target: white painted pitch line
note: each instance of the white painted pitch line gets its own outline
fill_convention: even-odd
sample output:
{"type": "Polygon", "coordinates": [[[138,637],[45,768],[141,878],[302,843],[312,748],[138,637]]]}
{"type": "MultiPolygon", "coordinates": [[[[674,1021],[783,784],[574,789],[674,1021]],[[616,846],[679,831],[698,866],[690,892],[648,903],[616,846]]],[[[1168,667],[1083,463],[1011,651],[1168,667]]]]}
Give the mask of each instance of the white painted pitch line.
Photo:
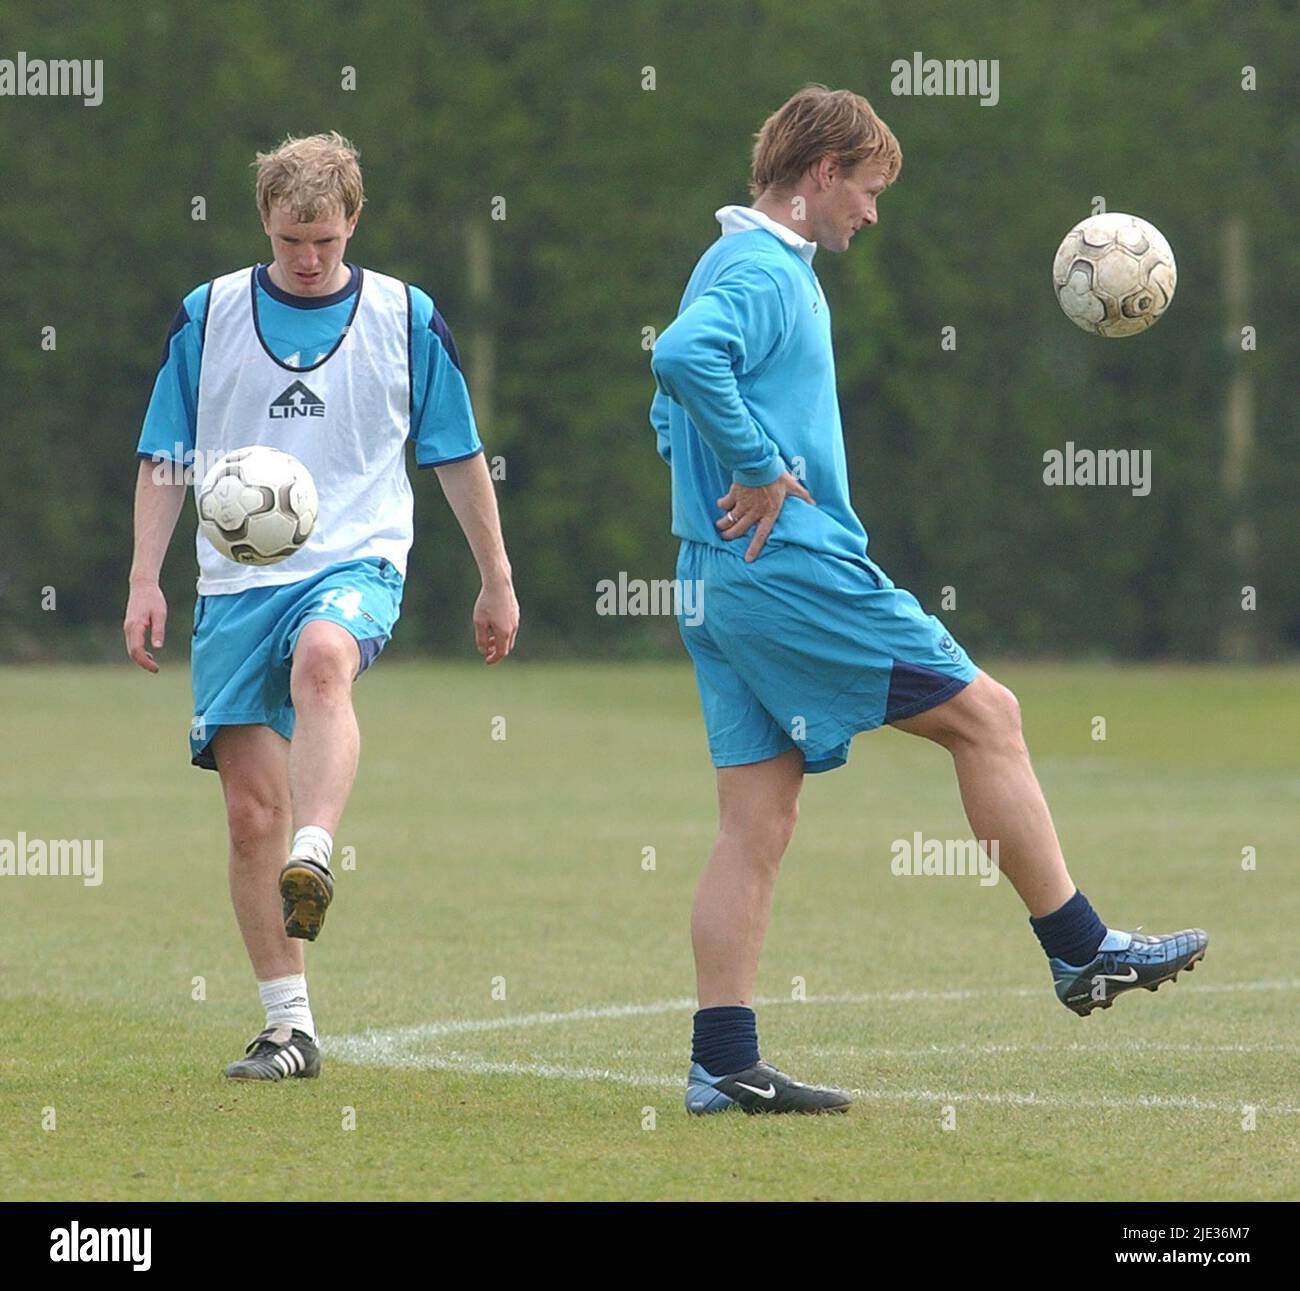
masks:
{"type": "MultiPolygon", "coordinates": [[[[1060,1095],[1015,1091],[952,1091],[921,1089],[854,1089],[849,1092],[861,1100],[946,1104],[969,1103],[1023,1107],[1123,1110],[1147,1109],[1241,1114],[1248,1105],[1267,1115],[1300,1115],[1300,1107],[1243,1101],[1230,1103],[1180,1095],[1137,1095],[1132,1097],[1060,1095]]],[[[362,1038],[351,1037],[330,1047],[330,1054],[350,1062],[411,1070],[441,1070],[476,1075],[524,1075],[538,1078],[595,1081],[680,1092],[684,1085],[684,1076],[619,1071],[545,1063],[488,1061],[474,1055],[389,1053],[356,1042],[362,1038]]]]}
{"type": "MultiPolygon", "coordinates": [[[[684,1077],[537,1062],[497,1061],[459,1052],[413,1053],[411,1044],[445,1035],[468,1034],[562,1024],[566,1022],[653,1015],[694,1010],[697,1002],[690,997],[644,1004],[611,1005],[483,1019],[450,1020],[338,1038],[325,1044],[327,1054],[353,1064],[417,1070],[443,1070],[477,1074],[526,1075],[546,1079],[593,1080],[650,1088],[681,1090],[684,1077]]],[[[1189,1096],[1141,1095],[1128,1098],[1063,1096],[1012,1091],[952,1091],[877,1089],[852,1091],[858,1098],[884,1101],[955,1103],[1128,1110],[1142,1108],[1238,1113],[1249,1105],[1264,1114],[1300,1115],[1300,1106],[1217,1102],[1189,1096]]],[[[783,996],[758,998],[755,1003],[765,1006],[797,1003],[866,1004],[963,1000],[995,994],[1038,997],[1043,988],[992,987],[978,990],[877,992],[806,997],[802,1002],[783,996]]],[[[910,1050],[858,1050],[849,1046],[810,1050],[815,1055],[869,1057],[1045,1051],[1098,1051],[1099,1046],[1072,1041],[1068,1046],[1007,1044],[934,1046],[910,1050]]],[[[1126,1044],[1099,1047],[1105,1051],[1289,1052],[1300,1046],[1253,1044],[1209,1046],[1136,1041],[1126,1044]]],[[[1300,980],[1264,980],[1252,982],[1208,983],[1187,989],[1209,993],[1300,989],[1300,980]]]]}
{"type": "MultiPolygon", "coordinates": [[[[623,1004],[583,1007],[565,1011],[513,1015],[491,1018],[446,1020],[363,1034],[369,1037],[407,1044],[414,1041],[444,1036],[563,1024],[570,1022],[657,1015],[696,1010],[696,1000],[683,997],[644,1004],[623,1004]]],[[[823,995],[811,995],[802,1001],[786,996],[757,997],[756,1004],[765,1007],[797,1003],[866,1005],[873,1004],[945,1002],[985,998],[991,995],[1038,998],[1051,989],[1049,984],[1037,987],[997,987],[940,991],[913,990],[823,995]]],[[[1206,993],[1278,990],[1300,990],[1300,980],[1262,980],[1252,982],[1187,984],[1187,992],[1206,993]]]]}
{"type": "Polygon", "coordinates": [[[1222,1113],[1239,1115],[1249,1106],[1261,1114],[1300,1116],[1300,1107],[1288,1105],[1270,1105],[1243,1100],[1229,1103],[1180,1095],[1137,1095],[1133,1097],[1056,1095],[1007,1091],[886,1090],[853,1090],[855,1096],[866,1099],[946,1103],[970,1102],[984,1104],[1058,1108],[1091,1108],[1113,1110],[1130,1110],[1148,1108],[1222,1113]]]}
{"type": "Polygon", "coordinates": [[[817,1057],[903,1058],[994,1055],[1022,1053],[1070,1053],[1107,1054],[1172,1052],[1236,1054],[1263,1053],[1300,1053],[1300,1044],[1277,1042],[1252,1042],[1211,1044],[1133,1040],[1111,1044],[1076,1042],[1058,1044],[1044,1043],[1006,1043],[931,1045],[909,1048],[885,1048],[848,1045],[835,1045],[799,1048],[799,1054],[817,1057]]]}
{"type": "Polygon", "coordinates": [[[630,1085],[670,1089],[684,1087],[684,1075],[666,1076],[537,1062],[496,1061],[461,1053],[419,1054],[374,1043],[365,1037],[347,1037],[330,1044],[327,1051],[329,1056],[354,1064],[413,1070],[436,1070],[460,1072],[477,1075],[523,1075],[549,1079],[601,1081],[630,1085]]]}
{"type": "Polygon", "coordinates": [[[441,1036],[560,1024],[569,1022],[650,1015],[695,1009],[697,1003],[692,999],[683,998],[644,1004],[630,1004],[584,1007],[562,1012],[544,1012],[479,1019],[460,1019],[434,1022],[379,1032],[366,1032],[367,1036],[399,1038],[404,1042],[441,1036]]]}

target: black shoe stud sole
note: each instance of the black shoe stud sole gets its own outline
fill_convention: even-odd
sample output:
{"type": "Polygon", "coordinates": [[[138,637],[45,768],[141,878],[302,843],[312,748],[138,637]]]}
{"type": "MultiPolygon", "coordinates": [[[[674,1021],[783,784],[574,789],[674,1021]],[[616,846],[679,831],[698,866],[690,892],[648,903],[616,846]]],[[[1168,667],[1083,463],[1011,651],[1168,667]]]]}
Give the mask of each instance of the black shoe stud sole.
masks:
{"type": "Polygon", "coordinates": [[[285,934],[292,938],[314,941],[322,928],[327,910],[332,900],[333,884],[326,872],[310,862],[291,859],[281,872],[279,887],[283,903],[285,934]]]}

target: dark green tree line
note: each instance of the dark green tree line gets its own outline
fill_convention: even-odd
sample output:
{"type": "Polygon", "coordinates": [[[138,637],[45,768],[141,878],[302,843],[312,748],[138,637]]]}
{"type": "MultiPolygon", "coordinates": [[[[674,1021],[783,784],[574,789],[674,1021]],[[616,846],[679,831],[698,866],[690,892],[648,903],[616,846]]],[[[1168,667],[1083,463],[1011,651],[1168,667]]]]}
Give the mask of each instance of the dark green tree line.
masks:
{"type": "MultiPolygon", "coordinates": [[[[1298,81],[1293,3],[962,4],[747,3],[343,4],[0,5],[0,57],[103,58],[104,104],[0,98],[0,235],[4,481],[0,504],[0,658],[63,657],[115,649],[130,554],[134,449],[167,326],[182,295],[200,281],[268,254],[252,200],[250,159],[285,134],[339,128],[360,146],[369,199],[350,257],[429,289],[457,333],[472,386],[491,395],[484,442],[506,464],[499,494],[533,652],[630,653],[677,650],[671,622],[599,618],[594,584],[606,576],[671,577],[667,480],[645,418],[652,390],[646,335],[668,325],[693,261],[715,235],[714,208],[745,199],[749,143],[764,115],[810,80],[864,91],[902,140],[903,176],[881,202],[881,223],[846,255],[816,261],[831,304],[853,491],[879,562],[930,605],[952,587],[957,607],[943,616],[975,652],[1211,657],[1240,609],[1243,576],[1259,593],[1249,643],[1264,654],[1300,646],[1300,575],[1294,555],[1300,462],[1295,426],[1298,123],[1285,91],[1298,81]],[[1097,197],[1158,224],[1179,256],[1179,290],[1167,319],[1139,338],[1107,341],[1082,334],[1061,315],[1049,286],[1052,252],[1097,197]],[[1066,444],[1152,450],[1152,492],[1044,487],[1043,452],[1066,444]],[[928,57],[999,59],[1000,99],[892,96],[890,64],[918,50],[928,57]],[[1224,489],[1226,388],[1245,363],[1254,443],[1240,492],[1224,489]],[[1228,317],[1222,229],[1235,217],[1245,229],[1249,278],[1245,317],[1228,317]],[[1254,544],[1244,568],[1227,535],[1244,523],[1254,544]],[[1257,349],[1241,352],[1241,327],[1256,329],[1257,349]]],[[[417,532],[398,648],[466,650],[475,572],[431,474],[417,475],[417,532]]],[[[193,508],[187,507],[164,574],[176,634],[187,631],[193,584],[193,508]]]]}

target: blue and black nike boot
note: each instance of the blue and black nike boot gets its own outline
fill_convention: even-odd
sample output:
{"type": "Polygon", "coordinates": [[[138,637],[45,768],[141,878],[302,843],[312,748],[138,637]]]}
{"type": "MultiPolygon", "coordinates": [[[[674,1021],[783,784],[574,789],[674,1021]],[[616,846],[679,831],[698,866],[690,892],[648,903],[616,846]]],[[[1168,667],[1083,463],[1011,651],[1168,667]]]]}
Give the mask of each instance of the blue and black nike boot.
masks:
{"type": "Polygon", "coordinates": [[[1110,1008],[1118,994],[1141,987],[1153,991],[1185,969],[1190,972],[1204,956],[1209,939],[1202,929],[1189,929],[1163,936],[1148,936],[1136,931],[1109,930],[1093,960],[1086,965],[1074,966],[1054,958],[1049,960],[1058,997],[1067,1008],[1084,1018],[1097,1008],[1110,1008]]]}
{"type": "Polygon", "coordinates": [[[695,1114],[708,1114],[738,1107],[748,1114],[845,1112],[853,1101],[846,1091],[807,1085],[794,1080],[769,1064],[760,1062],[740,1072],[715,1077],[698,1063],[693,1063],[689,1071],[685,1102],[688,1111],[695,1114]]]}

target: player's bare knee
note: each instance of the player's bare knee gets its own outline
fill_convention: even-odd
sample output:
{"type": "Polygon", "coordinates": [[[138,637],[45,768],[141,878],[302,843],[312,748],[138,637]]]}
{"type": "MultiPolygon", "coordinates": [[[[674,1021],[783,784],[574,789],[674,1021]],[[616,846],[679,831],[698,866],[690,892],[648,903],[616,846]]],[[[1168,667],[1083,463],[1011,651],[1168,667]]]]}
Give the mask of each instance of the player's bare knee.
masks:
{"type": "Polygon", "coordinates": [[[720,824],[721,833],[734,841],[754,864],[768,866],[774,869],[778,866],[794,834],[799,812],[798,798],[789,801],[764,803],[761,808],[731,811],[724,814],[720,824]]]}
{"type": "Polygon", "coordinates": [[[1021,709],[1017,696],[1009,689],[1004,686],[1000,686],[1004,720],[1008,729],[1015,735],[1019,736],[1022,730],[1021,709]]]}
{"type": "Polygon", "coordinates": [[[341,637],[337,634],[308,636],[305,630],[294,653],[290,682],[291,695],[296,706],[313,702],[338,702],[347,696],[359,664],[358,648],[350,636],[341,637]]]}
{"type": "Polygon", "coordinates": [[[779,864],[793,837],[798,819],[798,805],[797,800],[793,803],[774,808],[764,823],[762,838],[768,845],[762,849],[765,855],[769,856],[774,866],[779,864]]]}
{"type": "Polygon", "coordinates": [[[1023,748],[1023,740],[1020,705],[1016,696],[1009,688],[989,678],[981,688],[976,709],[977,730],[974,737],[976,742],[1017,749],[1023,748]]]}
{"type": "Polygon", "coordinates": [[[238,855],[257,853],[271,842],[282,841],[286,838],[292,810],[288,801],[258,787],[250,785],[231,786],[226,797],[227,823],[232,847],[238,855]]]}
{"type": "Polygon", "coordinates": [[[797,796],[779,813],[777,825],[784,849],[792,839],[797,825],[799,814],[799,800],[797,796]]]}

